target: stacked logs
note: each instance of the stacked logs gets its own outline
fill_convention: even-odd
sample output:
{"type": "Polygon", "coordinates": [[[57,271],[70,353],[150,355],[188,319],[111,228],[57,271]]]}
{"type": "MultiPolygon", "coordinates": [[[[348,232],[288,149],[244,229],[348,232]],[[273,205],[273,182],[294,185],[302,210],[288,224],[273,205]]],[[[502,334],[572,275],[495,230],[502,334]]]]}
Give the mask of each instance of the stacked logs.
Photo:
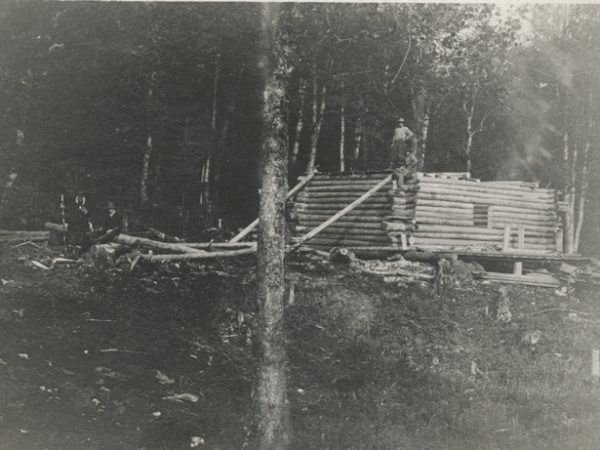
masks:
{"type": "Polygon", "coordinates": [[[418,189],[419,189],[418,180],[415,172],[404,173],[400,172],[394,185],[393,189],[388,192],[391,200],[391,213],[383,224],[383,228],[387,231],[388,236],[393,246],[404,248],[408,247],[412,234],[417,230],[416,204],[418,189]]]}
{"type": "MultiPolygon", "coordinates": [[[[407,173],[400,175],[398,180],[376,192],[362,203],[311,238],[308,243],[312,247],[327,250],[337,246],[352,247],[382,246],[401,247],[413,246],[425,249],[455,249],[500,250],[508,247],[516,250],[521,244],[518,237],[519,229],[524,229],[524,250],[536,252],[557,252],[559,223],[555,190],[541,188],[535,183],[506,181],[482,182],[470,179],[467,175],[407,173]],[[510,232],[506,235],[506,227],[510,227],[510,232]]],[[[368,172],[357,174],[339,173],[317,174],[292,199],[289,211],[291,230],[295,236],[304,235],[326,221],[386,178],[389,172],[368,172]]]]}
{"type": "MultiPolygon", "coordinates": [[[[387,177],[390,173],[378,172],[357,174],[338,173],[328,174],[316,174],[304,188],[294,196],[290,204],[288,217],[292,233],[296,236],[303,235],[318,226],[350,204],[387,177]]],[[[308,242],[311,247],[328,250],[334,247],[342,246],[389,245],[390,241],[382,225],[384,218],[390,215],[390,205],[389,188],[384,187],[355,208],[324,229],[308,242]]]]}
{"type": "Polygon", "coordinates": [[[419,228],[413,239],[413,244],[418,247],[428,248],[437,247],[467,247],[485,243],[502,248],[505,227],[511,227],[509,245],[515,249],[518,244],[518,229],[522,226],[525,230],[525,249],[548,252],[557,250],[556,237],[558,223],[556,193],[551,189],[540,189],[535,183],[513,182],[479,182],[455,179],[448,177],[437,177],[432,174],[419,174],[419,191],[416,210],[416,217],[419,228]]]}

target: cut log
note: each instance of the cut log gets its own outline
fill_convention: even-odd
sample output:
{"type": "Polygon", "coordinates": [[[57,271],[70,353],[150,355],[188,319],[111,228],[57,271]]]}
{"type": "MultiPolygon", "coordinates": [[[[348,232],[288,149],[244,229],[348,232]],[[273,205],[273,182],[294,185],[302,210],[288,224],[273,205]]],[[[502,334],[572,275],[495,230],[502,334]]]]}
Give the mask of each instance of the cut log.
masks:
{"type": "Polygon", "coordinates": [[[334,240],[356,239],[361,240],[365,240],[370,242],[385,243],[390,241],[388,235],[383,232],[373,233],[343,232],[328,231],[327,233],[323,232],[323,238],[334,240]]]}
{"type": "Polygon", "coordinates": [[[552,190],[543,190],[539,189],[533,190],[527,189],[511,188],[508,186],[490,186],[483,183],[459,182],[449,182],[431,181],[423,179],[418,183],[422,189],[450,190],[454,191],[476,193],[495,195],[506,195],[515,197],[530,198],[534,198],[555,199],[556,193],[552,190]]]}
{"type": "Polygon", "coordinates": [[[247,241],[245,242],[239,242],[235,243],[227,242],[219,242],[197,243],[191,243],[187,242],[179,243],[174,243],[170,245],[172,245],[190,248],[195,249],[240,249],[255,246],[257,242],[247,241]]]}
{"type": "MultiPolygon", "coordinates": [[[[362,172],[364,173],[346,174],[336,174],[318,173],[314,178],[315,181],[318,182],[329,180],[337,181],[344,180],[374,180],[378,182],[384,179],[390,173],[380,172],[372,172],[374,173],[362,172]]],[[[301,180],[305,179],[305,177],[300,177],[297,179],[301,180]]]]}
{"type": "Polygon", "coordinates": [[[465,209],[473,212],[474,207],[474,203],[456,201],[452,200],[435,200],[424,198],[420,195],[417,200],[417,207],[425,206],[428,207],[442,207],[456,209],[465,209]]]}
{"type": "Polygon", "coordinates": [[[0,230],[0,236],[8,236],[6,235],[15,236],[27,236],[44,235],[48,235],[48,231],[37,231],[39,230],[34,231],[14,230],[6,230],[2,229],[4,230],[0,230]]]}
{"type": "Polygon", "coordinates": [[[65,232],[67,231],[65,226],[64,225],[50,222],[45,222],[44,227],[46,230],[58,232],[65,232]]]}
{"type": "MultiPolygon", "coordinates": [[[[360,197],[356,195],[350,195],[347,193],[334,193],[326,192],[312,193],[302,192],[296,197],[297,201],[304,202],[323,202],[328,199],[337,202],[341,202],[346,203],[353,202],[360,197]]],[[[388,193],[384,192],[379,192],[374,194],[371,198],[376,199],[380,201],[388,201],[388,193]]]]}
{"type": "MultiPolygon", "coordinates": [[[[295,207],[290,211],[299,216],[306,214],[318,214],[331,216],[343,208],[343,205],[342,208],[315,208],[311,207],[305,208],[297,208],[295,207]]],[[[371,206],[373,207],[362,208],[358,208],[353,211],[356,215],[361,214],[367,216],[371,214],[381,215],[382,213],[389,214],[391,208],[380,206],[371,206]]]]}
{"type": "Polygon", "coordinates": [[[114,240],[120,243],[131,246],[142,246],[160,250],[166,250],[179,253],[196,253],[198,250],[184,245],[180,243],[178,244],[167,243],[139,237],[132,236],[124,234],[119,234],[114,240]]]}
{"type": "MultiPolygon", "coordinates": [[[[457,201],[461,201],[465,199],[473,199],[479,203],[489,203],[490,200],[505,200],[521,202],[540,202],[546,204],[556,204],[556,200],[554,197],[539,195],[512,195],[508,193],[504,193],[500,188],[497,192],[477,192],[466,189],[465,190],[455,189],[448,187],[441,187],[421,184],[419,188],[419,194],[442,194],[453,197],[457,201]]],[[[507,204],[506,206],[510,207],[514,205],[507,204]]]]}
{"type": "Polygon", "coordinates": [[[436,190],[422,189],[417,195],[418,199],[425,199],[451,201],[458,203],[471,203],[479,207],[487,207],[496,205],[501,206],[511,206],[522,209],[528,209],[532,203],[538,206],[535,210],[540,210],[551,211],[556,209],[556,203],[552,200],[546,200],[537,198],[525,199],[508,196],[484,194],[464,192],[454,192],[446,189],[442,190],[436,190]]]}
{"type": "Polygon", "coordinates": [[[420,182],[426,182],[444,184],[450,184],[454,183],[462,185],[471,185],[485,187],[504,188],[508,189],[537,191],[548,192],[554,192],[554,189],[548,188],[539,188],[539,184],[534,182],[510,181],[486,181],[462,180],[447,178],[446,179],[437,177],[425,177],[419,176],[418,178],[420,182]]]}
{"type": "MultiPolygon", "coordinates": [[[[347,223],[368,222],[373,222],[380,223],[387,214],[389,214],[389,211],[383,211],[378,214],[353,215],[349,215],[343,222],[347,223]]],[[[298,214],[297,219],[299,224],[304,224],[304,222],[317,221],[321,223],[326,220],[333,216],[326,214],[298,214]]]]}
{"type": "MultiPolygon", "coordinates": [[[[471,226],[458,226],[436,225],[424,224],[419,227],[420,231],[427,232],[454,232],[468,234],[474,232],[489,235],[491,236],[502,235],[502,230],[471,226]]],[[[531,229],[525,227],[526,236],[536,236],[539,234],[543,234],[539,230],[531,229]]]]}
{"type": "Polygon", "coordinates": [[[502,199],[495,197],[479,197],[472,195],[458,195],[448,192],[419,192],[417,203],[420,204],[421,200],[438,201],[475,204],[480,203],[493,205],[516,206],[523,208],[529,208],[535,210],[547,210],[555,207],[553,202],[532,201],[528,201],[512,199],[502,199]]]}
{"type": "Polygon", "coordinates": [[[534,212],[528,209],[513,207],[497,205],[490,205],[488,211],[492,211],[496,213],[509,213],[504,215],[515,214],[532,214],[537,217],[541,216],[545,216],[553,218],[557,217],[557,213],[556,208],[551,210],[537,211],[534,212]]]}
{"type": "Polygon", "coordinates": [[[421,205],[416,206],[416,213],[430,214],[445,215],[455,215],[466,216],[472,218],[474,215],[472,206],[469,208],[458,208],[440,207],[436,207],[421,205]]]}
{"type": "Polygon", "coordinates": [[[49,239],[50,232],[46,231],[35,231],[31,232],[27,231],[16,231],[11,233],[4,233],[0,234],[0,241],[8,242],[15,241],[45,241],[49,239]]]}
{"type": "Polygon", "coordinates": [[[141,258],[147,261],[156,262],[165,262],[189,260],[209,259],[240,256],[254,254],[256,253],[256,247],[253,246],[248,248],[236,250],[210,252],[199,250],[197,250],[191,253],[156,255],[142,255],[141,258]]]}
{"type": "MultiPolygon", "coordinates": [[[[346,223],[347,224],[335,222],[337,223],[327,228],[338,232],[340,231],[355,230],[359,229],[368,232],[378,231],[384,229],[381,223],[376,222],[372,222],[346,223]]],[[[314,223],[308,223],[303,220],[302,225],[293,225],[294,231],[299,232],[304,232],[309,231],[321,223],[314,221],[314,223]]]]}
{"type": "MultiPolygon", "coordinates": [[[[413,234],[412,238],[412,242],[415,247],[424,248],[438,247],[443,248],[453,247],[460,248],[470,248],[489,245],[494,246],[498,248],[502,248],[502,241],[480,240],[451,239],[435,238],[421,238],[413,234]]],[[[555,252],[555,246],[550,244],[527,243],[527,248],[532,251],[555,252]]],[[[511,249],[511,251],[516,251],[516,249],[511,249]]]]}
{"type": "Polygon", "coordinates": [[[386,245],[390,246],[390,240],[377,238],[369,239],[364,238],[360,239],[356,238],[348,239],[343,238],[345,237],[332,238],[324,236],[319,236],[311,239],[306,245],[312,246],[313,244],[325,246],[329,248],[344,246],[342,247],[359,246],[371,246],[379,244],[386,245]]]}
{"type": "Polygon", "coordinates": [[[376,183],[364,183],[366,184],[348,185],[342,185],[320,186],[315,186],[311,185],[306,187],[303,193],[311,196],[315,193],[330,192],[338,192],[343,193],[348,192],[348,193],[357,191],[359,192],[363,192],[378,184],[376,183]]]}
{"type": "Polygon", "coordinates": [[[560,284],[559,280],[551,275],[535,274],[518,275],[505,273],[491,272],[482,272],[477,275],[478,278],[494,282],[520,284],[544,287],[558,287],[560,284]]]}
{"type": "Polygon", "coordinates": [[[382,229],[388,231],[414,231],[418,229],[418,228],[415,224],[409,223],[394,222],[384,221],[382,224],[382,229]]]}
{"type": "Polygon", "coordinates": [[[323,231],[323,236],[328,238],[337,239],[344,239],[348,238],[353,239],[358,239],[377,240],[385,242],[388,238],[388,235],[382,230],[356,230],[334,231],[327,229],[327,231],[323,231]]]}
{"type": "MultiPolygon", "coordinates": [[[[348,203],[338,202],[295,202],[291,204],[292,209],[304,210],[317,209],[336,210],[338,211],[348,203]]],[[[381,209],[390,208],[391,202],[387,200],[382,201],[367,201],[356,208],[358,210],[381,209]]]]}
{"type": "Polygon", "coordinates": [[[443,225],[470,226],[474,227],[474,220],[458,219],[443,219],[437,218],[423,217],[417,221],[418,224],[443,225]]]}

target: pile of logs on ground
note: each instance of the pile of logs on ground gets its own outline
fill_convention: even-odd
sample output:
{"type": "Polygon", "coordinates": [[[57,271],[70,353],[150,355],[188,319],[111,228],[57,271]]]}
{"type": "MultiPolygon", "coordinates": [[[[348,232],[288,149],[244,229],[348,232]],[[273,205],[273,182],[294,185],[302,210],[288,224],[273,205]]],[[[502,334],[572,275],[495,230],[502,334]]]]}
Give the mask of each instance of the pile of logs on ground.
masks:
{"type": "MultiPolygon", "coordinates": [[[[239,256],[256,253],[256,242],[207,242],[203,243],[183,242],[179,239],[164,234],[153,229],[151,234],[170,241],[166,242],[133,235],[121,234],[111,237],[110,243],[92,246],[92,259],[96,257],[110,259],[115,255],[126,256],[129,252],[136,261],[142,260],[154,262],[185,261],[239,256]]],[[[53,232],[63,233],[63,225],[47,222],[44,227],[53,232]]],[[[45,232],[47,240],[49,232],[45,232]]]]}
{"type": "Polygon", "coordinates": [[[256,242],[242,242],[232,243],[228,242],[220,243],[189,243],[183,242],[173,243],[163,242],[124,234],[120,234],[114,238],[114,242],[121,244],[134,249],[146,249],[151,251],[137,253],[142,260],[157,262],[195,260],[228,257],[232,257],[256,253],[256,242]]]}

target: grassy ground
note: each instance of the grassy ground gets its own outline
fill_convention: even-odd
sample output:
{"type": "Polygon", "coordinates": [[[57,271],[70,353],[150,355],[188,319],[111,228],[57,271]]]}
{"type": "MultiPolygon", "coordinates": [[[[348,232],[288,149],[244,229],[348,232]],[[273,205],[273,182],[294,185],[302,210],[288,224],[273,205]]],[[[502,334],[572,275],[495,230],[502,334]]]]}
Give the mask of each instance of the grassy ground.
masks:
{"type": "MultiPolygon", "coordinates": [[[[552,290],[509,286],[513,319],[508,325],[496,321],[493,312],[498,286],[482,284],[438,290],[428,285],[399,287],[303,256],[289,261],[288,272],[297,279],[295,302],[285,310],[288,347],[288,393],[294,448],[471,449],[597,449],[600,425],[600,388],[590,381],[591,349],[600,346],[600,311],[594,291],[578,292],[575,298],[558,297],[552,290]],[[522,339],[536,332],[540,339],[535,346],[522,339]]],[[[0,449],[189,449],[192,436],[204,439],[203,448],[220,449],[243,448],[251,422],[251,390],[255,367],[253,323],[255,285],[252,256],[228,265],[219,263],[203,266],[137,267],[133,273],[118,269],[101,270],[62,266],[46,272],[29,266],[28,260],[53,257],[51,250],[26,247],[3,249],[0,264],[0,340],[0,449]],[[175,402],[163,397],[186,392],[199,400],[175,402]],[[158,371],[173,381],[161,385],[158,371]]]]}

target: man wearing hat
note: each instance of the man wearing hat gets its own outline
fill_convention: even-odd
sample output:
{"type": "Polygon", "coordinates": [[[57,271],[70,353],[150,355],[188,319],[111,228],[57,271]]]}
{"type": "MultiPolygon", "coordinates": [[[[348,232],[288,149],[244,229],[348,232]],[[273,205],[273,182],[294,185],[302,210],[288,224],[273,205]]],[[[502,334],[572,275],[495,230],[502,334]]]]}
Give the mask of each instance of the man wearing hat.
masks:
{"type": "Polygon", "coordinates": [[[80,246],[84,251],[89,245],[89,234],[93,231],[93,227],[88,210],[86,206],[86,195],[81,191],[77,191],[75,198],[75,203],[74,207],[70,212],[67,219],[68,225],[69,240],[72,245],[80,246]]]}
{"type": "Polygon", "coordinates": [[[392,143],[390,149],[390,169],[394,169],[405,165],[407,157],[410,155],[410,140],[414,137],[414,133],[406,126],[403,118],[400,118],[394,132],[392,143]]]}
{"type": "Polygon", "coordinates": [[[117,212],[114,202],[108,201],[102,215],[99,219],[101,225],[96,229],[100,235],[95,239],[95,243],[103,243],[108,242],[119,233],[122,226],[122,217],[117,212]]]}

